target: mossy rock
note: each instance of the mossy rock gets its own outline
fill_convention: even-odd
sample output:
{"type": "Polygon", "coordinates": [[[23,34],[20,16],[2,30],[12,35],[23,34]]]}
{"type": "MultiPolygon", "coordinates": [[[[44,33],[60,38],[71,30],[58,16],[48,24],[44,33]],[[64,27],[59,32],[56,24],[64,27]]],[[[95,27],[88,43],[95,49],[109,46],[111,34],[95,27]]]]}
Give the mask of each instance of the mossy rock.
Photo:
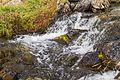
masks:
{"type": "Polygon", "coordinates": [[[18,60],[20,60],[16,58],[19,56],[20,59],[20,57],[20,56],[25,55],[24,57],[26,58],[24,58],[26,62],[31,61],[30,59],[34,57],[31,56],[34,56],[30,53],[30,49],[29,48],[24,46],[24,45],[12,43],[7,43],[3,45],[2,46],[0,49],[0,65],[3,65],[10,62],[14,62],[18,60]],[[27,54],[27,58],[26,56],[27,54]]]}
{"type": "Polygon", "coordinates": [[[59,43],[68,45],[69,44],[73,41],[71,40],[77,39],[75,38],[79,37],[80,34],[86,32],[87,32],[87,30],[73,29],[72,30],[68,30],[68,33],[61,35],[53,39],[55,41],[59,43]]]}
{"type": "Polygon", "coordinates": [[[1,45],[0,46],[3,46],[0,48],[0,52],[4,54],[5,55],[1,55],[0,62],[0,78],[4,80],[18,80],[18,73],[21,77],[22,74],[22,79],[24,75],[24,79],[25,78],[29,76],[28,73],[30,74],[34,74],[29,72],[31,71],[30,70],[34,68],[36,66],[33,64],[37,63],[37,61],[35,57],[36,56],[34,56],[30,53],[30,49],[27,47],[21,44],[13,43],[6,43],[1,45]]]}
{"type": "Polygon", "coordinates": [[[53,39],[55,41],[62,44],[69,44],[70,43],[70,39],[67,34],[63,34],[65,35],[62,35],[53,39]]]}
{"type": "Polygon", "coordinates": [[[13,80],[13,76],[9,75],[11,74],[3,73],[4,74],[0,73],[0,78],[1,76],[2,80],[13,80]]]}
{"type": "Polygon", "coordinates": [[[34,59],[32,54],[26,53],[28,54],[23,54],[22,57],[22,61],[26,64],[32,64],[33,63],[33,59],[34,59]]]}

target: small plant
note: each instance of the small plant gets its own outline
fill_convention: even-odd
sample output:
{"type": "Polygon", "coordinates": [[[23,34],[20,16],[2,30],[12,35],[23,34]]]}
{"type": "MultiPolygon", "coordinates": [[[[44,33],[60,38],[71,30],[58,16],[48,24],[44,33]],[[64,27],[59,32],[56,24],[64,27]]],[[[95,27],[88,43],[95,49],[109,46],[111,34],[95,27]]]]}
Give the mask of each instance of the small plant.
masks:
{"type": "Polygon", "coordinates": [[[98,59],[102,60],[104,58],[104,54],[101,52],[99,53],[98,53],[97,57],[98,55],[98,59]]]}

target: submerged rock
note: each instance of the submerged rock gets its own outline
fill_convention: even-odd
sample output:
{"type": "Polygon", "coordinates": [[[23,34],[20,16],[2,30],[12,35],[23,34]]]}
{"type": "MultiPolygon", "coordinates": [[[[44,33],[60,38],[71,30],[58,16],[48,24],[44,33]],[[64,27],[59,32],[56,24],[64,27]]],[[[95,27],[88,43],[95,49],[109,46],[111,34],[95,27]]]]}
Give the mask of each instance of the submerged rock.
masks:
{"type": "Polygon", "coordinates": [[[72,42],[72,40],[76,39],[81,33],[87,32],[87,30],[73,29],[72,30],[68,30],[68,33],[55,38],[53,40],[59,43],[67,45],[72,42]]]}

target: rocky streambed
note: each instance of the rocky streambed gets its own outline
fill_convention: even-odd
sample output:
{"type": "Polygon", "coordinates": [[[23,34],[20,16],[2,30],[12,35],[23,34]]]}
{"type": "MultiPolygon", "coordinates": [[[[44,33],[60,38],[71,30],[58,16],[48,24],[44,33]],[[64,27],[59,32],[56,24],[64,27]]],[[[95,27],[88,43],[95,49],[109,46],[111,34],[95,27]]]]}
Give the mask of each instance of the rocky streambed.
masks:
{"type": "MultiPolygon", "coordinates": [[[[1,41],[0,46],[0,79],[3,80],[85,80],[114,80],[115,77],[119,71],[120,67],[118,63],[119,63],[120,59],[120,23],[120,7],[118,6],[113,6],[109,11],[96,14],[90,12],[88,13],[75,12],[71,14],[67,15],[65,15],[57,19],[56,20],[53,25],[49,27],[46,31],[46,33],[42,34],[37,33],[31,34],[21,35],[17,35],[14,39],[6,41],[1,41]]],[[[119,75],[116,77],[119,78],[119,75]]]]}

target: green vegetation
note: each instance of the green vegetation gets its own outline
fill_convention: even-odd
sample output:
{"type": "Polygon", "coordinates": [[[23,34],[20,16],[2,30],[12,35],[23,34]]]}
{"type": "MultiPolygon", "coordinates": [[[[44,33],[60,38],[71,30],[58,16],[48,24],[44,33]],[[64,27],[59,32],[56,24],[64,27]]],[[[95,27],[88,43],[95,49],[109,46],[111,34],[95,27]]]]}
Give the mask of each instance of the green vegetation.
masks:
{"type": "Polygon", "coordinates": [[[101,52],[99,53],[98,54],[98,59],[103,59],[104,58],[104,54],[101,52]]]}
{"type": "Polygon", "coordinates": [[[45,30],[49,24],[55,14],[56,8],[56,0],[25,0],[27,1],[23,1],[25,2],[15,6],[0,6],[0,37],[4,37],[9,38],[13,36],[13,35],[29,32],[34,32],[39,31],[41,32],[45,30]]]}
{"type": "Polygon", "coordinates": [[[60,36],[55,38],[54,40],[60,43],[65,44],[69,44],[70,42],[70,40],[67,34],[63,34],[65,35],[60,35],[60,36]]]}

